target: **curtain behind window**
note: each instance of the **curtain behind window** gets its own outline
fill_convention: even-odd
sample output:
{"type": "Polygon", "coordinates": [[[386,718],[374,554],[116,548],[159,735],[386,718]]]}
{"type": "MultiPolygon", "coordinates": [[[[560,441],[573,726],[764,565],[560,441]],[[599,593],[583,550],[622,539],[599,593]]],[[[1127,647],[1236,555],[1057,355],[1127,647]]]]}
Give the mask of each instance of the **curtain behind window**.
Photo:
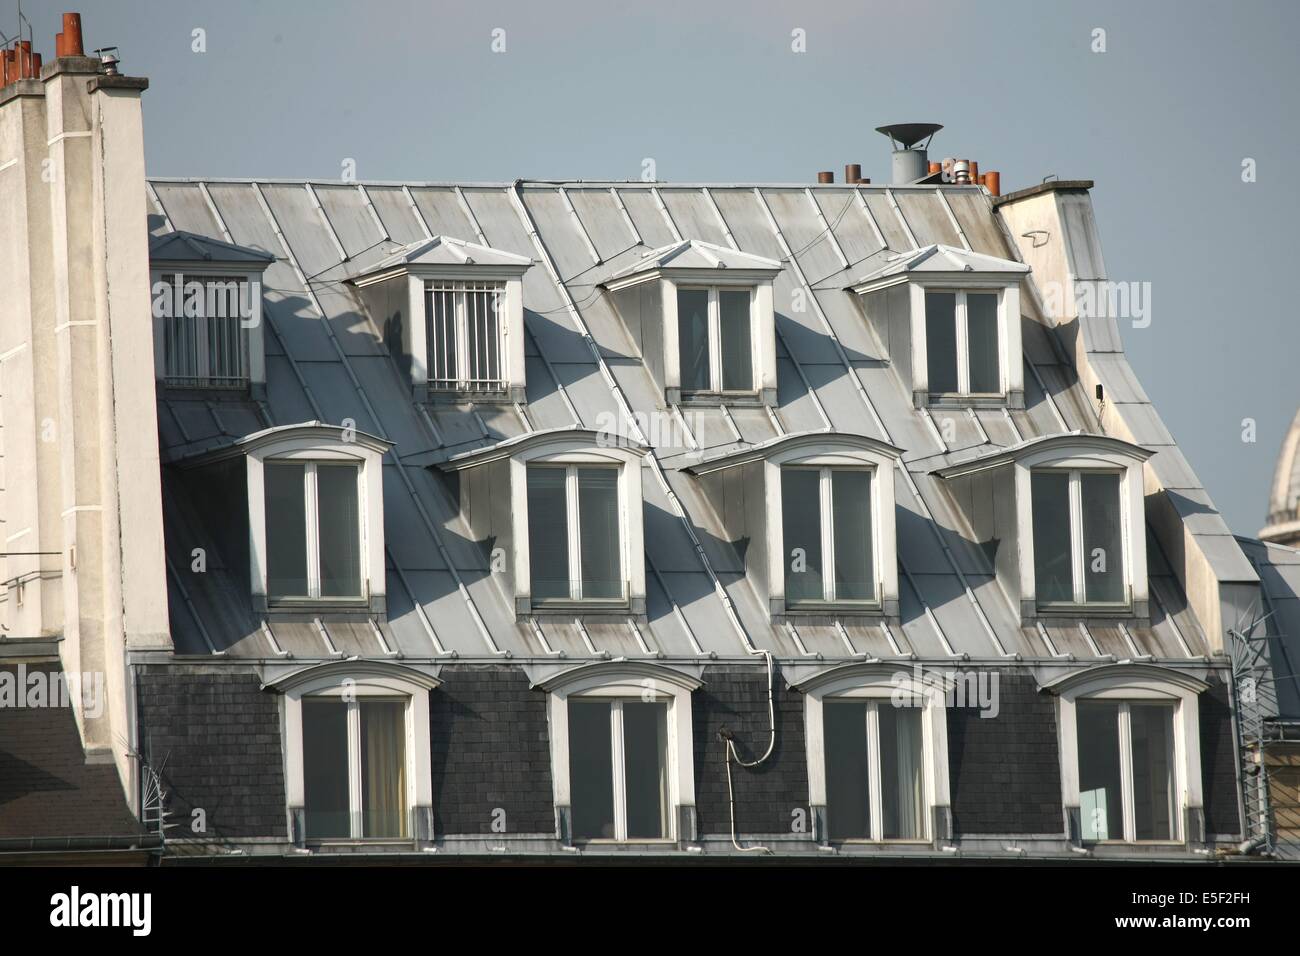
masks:
{"type": "Polygon", "coordinates": [[[361,760],[363,823],[362,835],[371,838],[404,838],[406,830],[405,707],[404,701],[374,700],[361,700],[359,704],[361,727],[361,760]]]}
{"type": "Polygon", "coordinates": [[[921,707],[894,707],[890,701],[878,704],[879,730],[882,751],[881,758],[883,839],[918,839],[922,836],[924,807],[921,766],[922,746],[921,707]]]}

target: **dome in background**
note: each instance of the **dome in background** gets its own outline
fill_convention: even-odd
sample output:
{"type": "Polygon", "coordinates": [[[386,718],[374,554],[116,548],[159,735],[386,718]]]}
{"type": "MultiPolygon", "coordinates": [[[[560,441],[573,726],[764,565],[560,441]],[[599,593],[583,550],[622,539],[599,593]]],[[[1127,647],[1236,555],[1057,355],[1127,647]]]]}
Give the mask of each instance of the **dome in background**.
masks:
{"type": "Polygon", "coordinates": [[[1295,547],[1300,546],[1300,411],[1298,411],[1283,441],[1273,479],[1269,503],[1267,526],[1259,532],[1259,537],[1263,540],[1295,547]]]}

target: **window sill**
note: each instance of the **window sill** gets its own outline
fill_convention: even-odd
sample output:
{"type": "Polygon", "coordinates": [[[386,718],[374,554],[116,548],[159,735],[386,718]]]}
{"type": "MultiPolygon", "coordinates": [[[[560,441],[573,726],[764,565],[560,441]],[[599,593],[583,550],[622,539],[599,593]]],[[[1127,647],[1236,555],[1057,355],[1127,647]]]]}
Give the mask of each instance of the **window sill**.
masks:
{"type": "Polygon", "coordinates": [[[424,386],[416,386],[416,399],[430,405],[480,404],[491,405],[507,405],[526,401],[523,388],[515,386],[504,386],[500,388],[479,390],[465,389],[437,389],[424,386]]]}
{"type": "Polygon", "coordinates": [[[607,619],[626,620],[629,616],[643,618],[645,614],[644,601],[612,600],[585,600],[575,601],[545,600],[547,601],[522,603],[517,606],[517,613],[522,616],[541,618],[556,618],[607,619]]]}
{"type": "Polygon", "coordinates": [[[917,390],[913,396],[914,406],[923,409],[1007,408],[1024,409],[1024,396],[1022,391],[1012,391],[1005,393],[985,393],[964,395],[952,393],[935,394],[917,390]]]}
{"type": "Polygon", "coordinates": [[[883,605],[878,602],[860,602],[804,603],[788,606],[780,602],[773,602],[771,609],[771,621],[777,624],[790,620],[813,626],[824,625],[830,626],[839,621],[858,621],[872,624],[887,620],[896,620],[898,616],[897,603],[891,601],[883,605]]]}
{"type": "Polygon", "coordinates": [[[386,601],[382,595],[368,598],[341,598],[263,599],[259,608],[256,594],[254,600],[254,610],[266,614],[269,618],[284,621],[304,620],[309,621],[315,617],[338,620],[363,620],[376,616],[383,618],[386,614],[386,601]]]}
{"type": "Polygon", "coordinates": [[[1100,626],[1111,626],[1122,624],[1133,627],[1150,627],[1149,611],[1144,601],[1131,604],[1108,604],[1084,605],[1068,604],[1037,606],[1028,603],[1022,604],[1021,621],[1022,626],[1033,627],[1039,624],[1060,626],[1064,625],[1093,624],[1100,626]]]}

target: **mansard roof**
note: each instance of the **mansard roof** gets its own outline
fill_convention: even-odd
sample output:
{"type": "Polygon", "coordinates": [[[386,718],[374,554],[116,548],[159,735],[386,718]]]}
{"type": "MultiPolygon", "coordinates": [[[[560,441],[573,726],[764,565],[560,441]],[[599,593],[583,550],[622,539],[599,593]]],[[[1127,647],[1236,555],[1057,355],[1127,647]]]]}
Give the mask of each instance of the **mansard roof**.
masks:
{"type": "MultiPolygon", "coordinates": [[[[1051,654],[1041,632],[1023,626],[986,553],[970,536],[943,480],[931,473],[982,448],[996,455],[1030,440],[1073,433],[1102,434],[1094,401],[1030,295],[1023,298],[1025,408],[974,408],[940,429],[913,401],[847,286],[897,254],[981,257],[1023,269],[981,188],[627,183],[340,183],[158,180],[150,184],[158,236],[172,229],[273,251],[264,282],[267,387],[264,400],[159,395],[159,431],[165,461],[277,425],[314,420],[343,424],[394,443],[383,459],[388,619],[302,622],[259,620],[247,602],[246,533],[216,502],[225,487],[202,471],[164,468],[168,558],[174,569],[189,568],[195,547],[209,548],[207,574],[169,573],[172,627],[178,653],[303,661],[391,654],[410,660],[504,660],[552,666],[614,657],[671,662],[755,660],[754,649],[808,664],[866,657],[1036,661],[1051,654]],[[444,475],[426,466],[500,454],[552,430],[598,430],[632,415],[641,426],[648,614],[643,620],[515,619],[513,599],[491,570],[492,541],[475,540],[458,509],[455,484],[478,477],[444,475]],[[901,623],[772,623],[768,602],[701,486],[681,465],[757,452],[804,433],[855,436],[902,450],[895,492],[901,623]],[[416,249],[448,235],[538,267],[522,273],[528,400],[517,404],[418,404],[358,291],[346,280],[358,263],[395,245],[416,249]],[[605,281],[661,263],[660,250],[679,250],[668,266],[707,257],[779,270],[774,273],[779,391],[776,406],[667,408],[605,281]]],[[[1057,654],[1098,661],[1145,655],[1172,661],[1200,658],[1211,648],[1163,550],[1149,546],[1151,627],[1045,625],[1057,654]]],[[[1131,441],[1159,452],[1148,463],[1191,497],[1204,492],[1149,403],[1116,377],[1106,392],[1134,423],[1131,441]]],[[[1211,549],[1233,544],[1216,512],[1202,507],[1186,521],[1211,549]]]]}

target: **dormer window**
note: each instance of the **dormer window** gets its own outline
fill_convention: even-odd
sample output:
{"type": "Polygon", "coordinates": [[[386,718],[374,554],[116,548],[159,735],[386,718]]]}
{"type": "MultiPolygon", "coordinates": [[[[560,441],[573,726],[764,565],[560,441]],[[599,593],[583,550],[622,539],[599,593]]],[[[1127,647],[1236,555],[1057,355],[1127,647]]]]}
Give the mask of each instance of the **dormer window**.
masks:
{"type": "Polygon", "coordinates": [[[752,291],[748,289],[729,289],[716,287],[677,287],[677,302],[681,384],[682,396],[709,393],[754,394],[752,291]]]}
{"type": "Polygon", "coordinates": [[[517,616],[548,613],[640,616],[645,614],[645,563],[642,520],[641,461],[647,450],[639,444],[592,430],[563,428],[535,432],[456,455],[438,465],[454,477],[460,508],[476,540],[490,541],[493,553],[484,556],[510,579],[517,616]]]}
{"type": "Polygon", "coordinates": [[[1122,473],[1115,471],[1045,468],[1032,471],[1031,482],[1036,592],[1040,605],[1063,604],[1127,604],[1127,589],[1124,567],[1124,541],[1121,502],[1122,473]]]}
{"type": "Polygon", "coordinates": [[[925,293],[927,369],[928,388],[931,396],[955,395],[960,396],[996,396],[1004,393],[1000,341],[1000,293],[958,290],[940,291],[927,289],[925,293]]]}
{"type": "Polygon", "coordinates": [[[1019,281],[1030,270],[1022,263],[940,245],[933,245],[899,255],[849,288],[860,296],[866,316],[912,390],[916,407],[943,405],[990,405],[1023,407],[1023,359],[1021,353],[1019,281]]]}
{"type": "Polygon", "coordinates": [[[1042,616],[1122,616],[1141,620],[1149,617],[1142,466],[1151,452],[1118,439],[1076,432],[1043,437],[941,469],[936,473],[947,480],[955,502],[964,510],[979,542],[986,548],[1010,592],[1019,592],[1022,620],[1028,623],[1042,616]]]}
{"type": "Polygon", "coordinates": [[[405,245],[359,270],[352,279],[391,353],[409,377],[414,396],[421,401],[525,401],[524,327],[521,278],[532,263],[529,258],[446,236],[437,236],[405,245]]]}
{"type": "Polygon", "coordinates": [[[867,437],[838,433],[802,432],[704,459],[684,469],[699,479],[705,494],[723,519],[728,537],[742,545],[747,574],[766,588],[774,621],[790,616],[843,616],[857,614],[890,618],[898,615],[898,591],[894,512],[894,472],[901,450],[867,437]],[[765,506],[758,514],[746,501],[733,499],[738,489],[762,484],[765,506]]]}
{"type": "Polygon", "coordinates": [[[625,598],[624,590],[621,506],[619,500],[619,469],[618,465],[536,464],[527,466],[528,535],[529,561],[532,571],[532,596],[535,601],[617,601],[625,598]]]}
{"type": "Polygon", "coordinates": [[[156,377],[166,388],[240,390],[265,388],[265,368],[262,329],[262,271],[274,260],[272,255],[188,233],[174,232],[151,238],[150,246],[156,377]]]}
{"type": "Polygon", "coordinates": [[[267,459],[263,464],[266,510],[267,600],[274,602],[340,598],[360,600],[363,596],[361,560],[362,532],[360,508],[360,465],[333,461],[289,459],[267,459]]]}
{"type": "Polygon", "coordinates": [[[251,603],[254,613],[363,613],[379,616],[386,614],[386,577],[384,551],[382,457],[393,446],[386,440],[347,428],[314,422],[273,427],[247,436],[229,445],[180,461],[182,468],[223,468],[212,480],[227,483],[240,480],[237,459],[243,458],[242,476],[246,490],[251,603]]]}
{"type": "Polygon", "coordinates": [[[429,280],[425,286],[425,316],[427,324],[428,360],[428,385],[430,390],[442,392],[501,392],[504,388],[502,353],[505,336],[499,318],[506,294],[505,282],[473,282],[442,280],[429,280]]]}
{"type": "Polygon", "coordinates": [[[874,553],[872,476],[874,468],[790,465],[781,469],[784,550],[790,557],[785,566],[786,599],[788,607],[812,603],[874,602],[877,592],[874,553]]]}
{"type": "Polygon", "coordinates": [[[663,383],[665,401],[671,404],[776,403],[775,327],[771,284],[782,266],[779,262],[696,240],[688,240],[650,251],[603,282],[640,347],[648,369],[663,383]]]}

